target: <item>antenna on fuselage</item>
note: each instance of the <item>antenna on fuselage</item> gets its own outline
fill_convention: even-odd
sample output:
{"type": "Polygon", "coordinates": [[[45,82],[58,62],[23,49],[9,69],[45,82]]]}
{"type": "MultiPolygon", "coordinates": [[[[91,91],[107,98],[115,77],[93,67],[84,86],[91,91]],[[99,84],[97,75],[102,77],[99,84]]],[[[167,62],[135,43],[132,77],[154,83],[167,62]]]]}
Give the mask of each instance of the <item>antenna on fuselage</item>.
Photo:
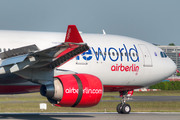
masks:
{"type": "Polygon", "coordinates": [[[101,31],[103,31],[103,35],[106,35],[106,33],[104,29],[101,31]]]}

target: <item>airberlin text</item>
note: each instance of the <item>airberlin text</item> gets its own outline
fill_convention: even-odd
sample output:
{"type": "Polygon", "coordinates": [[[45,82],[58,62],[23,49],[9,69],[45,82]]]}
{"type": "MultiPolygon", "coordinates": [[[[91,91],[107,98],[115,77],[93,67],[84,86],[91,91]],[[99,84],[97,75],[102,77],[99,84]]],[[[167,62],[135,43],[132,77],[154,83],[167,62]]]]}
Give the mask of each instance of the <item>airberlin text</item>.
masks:
{"type": "MultiPolygon", "coordinates": [[[[83,94],[102,94],[102,89],[90,89],[87,87],[86,86],[83,90],[83,94]]],[[[66,89],[65,88],[65,93],[69,93],[78,94],[79,93],[79,89],[75,89],[73,86],[72,88],[70,87],[66,89]]]]}
{"type": "Polygon", "coordinates": [[[139,71],[139,66],[136,66],[136,64],[132,64],[131,66],[123,66],[121,63],[120,65],[116,64],[117,65],[113,65],[111,68],[111,71],[124,71],[128,72],[129,71],[133,71],[134,72],[139,71]]]}
{"type": "Polygon", "coordinates": [[[116,65],[112,65],[111,67],[111,71],[119,71],[123,72],[124,71],[129,72],[133,71],[131,72],[136,72],[135,76],[136,75],[137,75],[139,70],[139,66],[136,66],[136,64],[132,64],[131,66],[126,65],[128,66],[125,66],[121,64],[118,65],[117,63],[116,65]]]}

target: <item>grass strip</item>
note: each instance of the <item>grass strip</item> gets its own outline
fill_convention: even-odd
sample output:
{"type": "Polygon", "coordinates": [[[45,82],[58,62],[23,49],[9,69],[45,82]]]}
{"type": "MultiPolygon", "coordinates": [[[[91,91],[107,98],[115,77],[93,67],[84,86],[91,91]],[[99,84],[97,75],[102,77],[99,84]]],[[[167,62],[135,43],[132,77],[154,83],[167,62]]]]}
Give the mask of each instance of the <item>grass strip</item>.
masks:
{"type": "MultiPolygon", "coordinates": [[[[39,109],[39,103],[4,103],[0,103],[0,112],[106,112],[116,112],[116,107],[119,102],[101,102],[96,106],[88,108],[81,108],[63,107],[57,107],[53,106],[49,103],[47,103],[47,110],[43,110],[43,111],[39,109]]],[[[130,103],[132,111],[133,112],[180,112],[180,102],[178,101],[176,102],[132,102],[130,103]]]]}

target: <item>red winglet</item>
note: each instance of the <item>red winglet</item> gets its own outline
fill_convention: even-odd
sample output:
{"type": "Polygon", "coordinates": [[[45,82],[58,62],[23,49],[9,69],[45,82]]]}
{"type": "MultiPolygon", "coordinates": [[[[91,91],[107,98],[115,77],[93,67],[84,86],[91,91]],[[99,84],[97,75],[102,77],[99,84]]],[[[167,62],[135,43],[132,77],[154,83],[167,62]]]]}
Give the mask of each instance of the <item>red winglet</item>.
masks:
{"type": "Polygon", "coordinates": [[[82,43],[83,41],[76,26],[74,25],[68,25],[66,36],[65,38],[65,42],[79,43],[82,43]]]}

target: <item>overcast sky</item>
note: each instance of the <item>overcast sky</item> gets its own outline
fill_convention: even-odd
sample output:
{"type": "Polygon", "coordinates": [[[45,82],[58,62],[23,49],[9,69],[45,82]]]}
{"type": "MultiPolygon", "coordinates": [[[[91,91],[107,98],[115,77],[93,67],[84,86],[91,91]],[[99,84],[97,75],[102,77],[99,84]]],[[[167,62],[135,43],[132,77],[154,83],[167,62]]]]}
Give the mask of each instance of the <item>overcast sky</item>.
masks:
{"type": "Polygon", "coordinates": [[[73,24],[77,25],[78,29],[84,33],[102,33],[103,28],[107,34],[113,34],[127,36],[140,39],[151,43],[155,43],[159,45],[167,45],[170,43],[175,43],[175,45],[180,45],[180,0],[0,0],[0,30],[17,30],[40,31],[65,32],[68,24],[73,24]]]}

